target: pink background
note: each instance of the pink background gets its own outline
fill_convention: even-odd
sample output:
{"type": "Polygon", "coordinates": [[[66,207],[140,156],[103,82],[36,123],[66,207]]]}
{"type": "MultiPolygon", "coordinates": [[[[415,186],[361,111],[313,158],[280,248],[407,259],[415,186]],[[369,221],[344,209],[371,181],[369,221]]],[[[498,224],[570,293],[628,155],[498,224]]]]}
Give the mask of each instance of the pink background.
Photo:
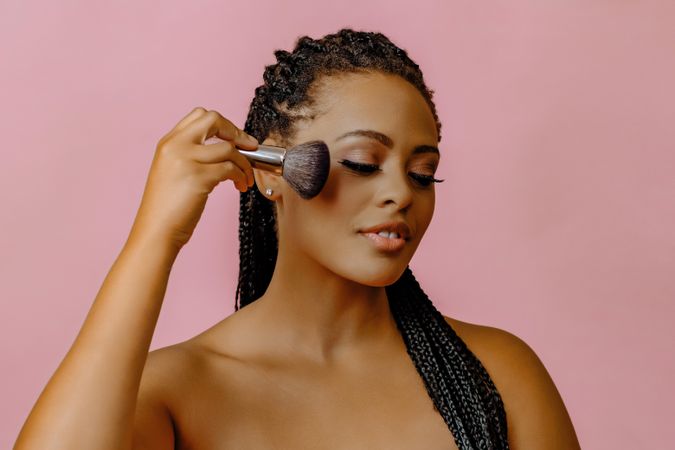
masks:
{"type": "MultiPolygon", "coordinates": [[[[321,36],[345,26],[382,32],[410,52],[433,89],[443,127],[442,159],[435,217],[411,265],[425,290],[445,315],[506,329],[526,340],[542,358],[563,396],[584,449],[667,448],[675,441],[672,407],[675,403],[673,335],[675,284],[675,3],[671,1],[588,0],[546,1],[346,1],[318,4],[313,1],[167,2],[5,1],[0,2],[0,97],[1,109],[0,326],[0,447],[9,449],[36,398],[71,345],[104,278],[125,241],[137,209],[157,140],[196,105],[217,110],[242,127],[250,100],[277,48],[290,49],[299,35],[321,36]]],[[[214,190],[195,235],[176,260],[151,350],[185,340],[232,313],[237,274],[237,192],[229,181],[214,190]]]]}

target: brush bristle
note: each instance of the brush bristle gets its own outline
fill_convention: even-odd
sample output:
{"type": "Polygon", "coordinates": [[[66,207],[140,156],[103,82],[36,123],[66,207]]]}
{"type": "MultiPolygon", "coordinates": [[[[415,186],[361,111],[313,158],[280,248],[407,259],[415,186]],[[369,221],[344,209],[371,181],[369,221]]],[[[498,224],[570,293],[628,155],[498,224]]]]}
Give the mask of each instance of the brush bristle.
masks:
{"type": "Polygon", "coordinates": [[[317,195],[323,187],[328,177],[330,166],[330,155],[328,147],[324,141],[316,140],[297,145],[288,150],[285,157],[282,176],[297,193],[304,199],[310,199],[317,195]]]}

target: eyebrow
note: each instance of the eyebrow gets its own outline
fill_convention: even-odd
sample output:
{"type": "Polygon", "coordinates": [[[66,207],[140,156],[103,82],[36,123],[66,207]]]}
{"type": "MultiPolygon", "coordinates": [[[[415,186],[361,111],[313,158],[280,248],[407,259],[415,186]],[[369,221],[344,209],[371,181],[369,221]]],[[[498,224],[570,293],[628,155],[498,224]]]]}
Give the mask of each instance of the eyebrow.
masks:
{"type": "MultiPolygon", "coordinates": [[[[336,142],[347,137],[354,136],[358,136],[365,137],[376,140],[387,147],[391,149],[394,144],[392,139],[388,136],[374,130],[354,130],[343,134],[336,139],[335,140],[336,142]]],[[[434,153],[440,156],[439,148],[429,145],[419,145],[414,148],[412,154],[427,153],[434,153]]]]}

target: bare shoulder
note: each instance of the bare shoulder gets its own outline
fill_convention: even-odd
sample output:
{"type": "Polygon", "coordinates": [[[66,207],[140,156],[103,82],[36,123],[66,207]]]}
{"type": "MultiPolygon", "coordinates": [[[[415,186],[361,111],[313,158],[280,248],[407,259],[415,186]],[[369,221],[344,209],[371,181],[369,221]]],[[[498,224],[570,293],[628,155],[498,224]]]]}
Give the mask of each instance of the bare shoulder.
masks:
{"type": "Polygon", "coordinates": [[[535,448],[560,449],[579,449],[579,443],[572,423],[563,401],[548,371],[536,353],[524,340],[512,333],[499,328],[466,322],[444,316],[445,319],[481,362],[490,375],[502,398],[507,415],[509,442],[512,448],[523,449],[535,448]]]}
{"type": "Polygon", "coordinates": [[[196,377],[198,378],[208,364],[208,352],[195,339],[185,341],[153,350],[148,353],[141,381],[141,389],[154,394],[162,399],[162,403],[171,411],[175,411],[184,400],[183,395],[188,388],[193,384],[196,377]]]}
{"type": "Polygon", "coordinates": [[[140,383],[134,417],[133,441],[134,449],[148,450],[173,448],[176,436],[176,425],[175,412],[181,396],[182,387],[199,364],[199,355],[183,344],[177,344],[150,351],[147,356],[140,383]]]}
{"type": "Polygon", "coordinates": [[[183,379],[189,378],[199,364],[202,358],[199,353],[188,341],[187,341],[152,350],[148,354],[143,375],[150,382],[166,387],[167,394],[178,383],[183,379]]]}

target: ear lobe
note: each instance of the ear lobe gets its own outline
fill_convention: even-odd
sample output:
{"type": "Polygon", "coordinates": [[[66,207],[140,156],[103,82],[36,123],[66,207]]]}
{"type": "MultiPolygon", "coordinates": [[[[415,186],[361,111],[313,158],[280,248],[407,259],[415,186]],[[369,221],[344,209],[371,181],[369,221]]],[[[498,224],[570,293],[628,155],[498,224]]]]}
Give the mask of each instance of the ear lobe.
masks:
{"type": "Polygon", "coordinates": [[[263,170],[253,168],[254,177],[258,190],[265,196],[271,200],[275,200],[279,197],[281,190],[279,184],[280,176],[270,172],[263,170]],[[272,195],[265,194],[267,189],[272,189],[273,193],[272,195]]]}

